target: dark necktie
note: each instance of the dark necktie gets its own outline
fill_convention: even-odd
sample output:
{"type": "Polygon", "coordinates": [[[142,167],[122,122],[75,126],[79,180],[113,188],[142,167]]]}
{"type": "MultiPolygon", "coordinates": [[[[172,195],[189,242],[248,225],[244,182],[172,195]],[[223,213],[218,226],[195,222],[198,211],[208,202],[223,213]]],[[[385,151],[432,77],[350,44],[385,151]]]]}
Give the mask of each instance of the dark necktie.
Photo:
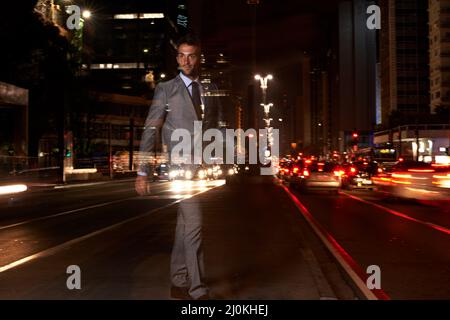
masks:
{"type": "Polygon", "coordinates": [[[201,101],[199,85],[197,82],[193,81],[191,84],[192,88],[192,101],[199,121],[200,120],[201,122],[202,118],[202,111],[201,106],[202,102],[201,101]]]}

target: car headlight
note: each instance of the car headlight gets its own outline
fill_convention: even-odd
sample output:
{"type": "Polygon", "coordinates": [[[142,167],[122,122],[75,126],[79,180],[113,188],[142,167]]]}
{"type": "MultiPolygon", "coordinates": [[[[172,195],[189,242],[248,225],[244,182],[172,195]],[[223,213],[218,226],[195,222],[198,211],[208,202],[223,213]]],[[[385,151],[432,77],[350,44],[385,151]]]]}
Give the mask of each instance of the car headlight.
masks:
{"type": "Polygon", "coordinates": [[[178,176],[179,174],[180,173],[176,170],[173,170],[172,172],[171,170],[169,174],[171,178],[174,178],[178,176]]]}
{"type": "Polygon", "coordinates": [[[214,172],[213,171],[212,169],[208,169],[207,172],[208,175],[210,175],[214,172]]]}
{"type": "Polygon", "coordinates": [[[12,185],[0,186],[0,195],[11,194],[13,194],[23,192],[28,190],[28,188],[26,185],[20,184],[16,184],[18,185],[12,185]]]}
{"type": "Polygon", "coordinates": [[[204,179],[206,175],[206,172],[203,170],[199,170],[198,175],[199,179],[204,179]]]}
{"type": "Polygon", "coordinates": [[[234,169],[229,169],[228,171],[228,175],[234,175],[235,173],[234,169]]]}
{"type": "Polygon", "coordinates": [[[190,170],[186,170],[185,173],[185,178],[187,179],[191,179],[192,177],[192,172],[190,170]]]}

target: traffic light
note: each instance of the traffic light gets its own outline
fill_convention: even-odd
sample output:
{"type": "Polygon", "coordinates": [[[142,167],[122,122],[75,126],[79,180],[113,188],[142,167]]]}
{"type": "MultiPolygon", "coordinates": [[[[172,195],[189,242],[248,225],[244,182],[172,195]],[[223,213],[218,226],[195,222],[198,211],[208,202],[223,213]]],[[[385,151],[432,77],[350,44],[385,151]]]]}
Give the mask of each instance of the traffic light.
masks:
{"type": "Polygon", "coordinates": [[[70,157],[72,156],[71,150],[70,149],[66,149],[65,152],[65,157],[69,158],[70,157]]]}
{"type": "Polygon", "coordinates": [[[358,132],[354,131],[353,132],[351,136],[351,139],[350,144],[354,152],[358,151],[358,142],[359,142],[358,140],[359,136],[358,132]]]}

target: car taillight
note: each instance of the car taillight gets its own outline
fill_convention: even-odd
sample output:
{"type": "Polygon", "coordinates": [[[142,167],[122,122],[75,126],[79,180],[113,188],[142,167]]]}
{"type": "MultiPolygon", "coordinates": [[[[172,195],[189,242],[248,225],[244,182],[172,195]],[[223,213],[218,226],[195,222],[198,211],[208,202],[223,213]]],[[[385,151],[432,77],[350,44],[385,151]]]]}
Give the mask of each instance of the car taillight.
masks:
{"type": "Polygon", "coordinates": [[[293,172],[295,174],[297,174],[299,172],[299,168],[298,167],[294,167],[293,172]]]}
{"type": "Polygon", "coordinates": [[[334,175],[338,177],[342,176],[344,173],[344,171],[342,170],[336,170],[335,172],[334,170],[334,175]]]}
{"type": "Polygon", "coordinates": [[[308,170],[304,170],[303,172],[303,176],[307,177],[307,176],[311,175],[310,174],[308,170]]]}
{"type": "Polygon", "coordinates": [[[433,169],[408,169],[408,172],[421,173],[431,173],[436,171],[433,169]]]}
{"type": "Polygon", "coordinates": [[[441,168],[445,168],[450,167],[450,163],[444,163],[440,164],[436,163],[434,163],[433,162],[432,167],[441,168]]]}

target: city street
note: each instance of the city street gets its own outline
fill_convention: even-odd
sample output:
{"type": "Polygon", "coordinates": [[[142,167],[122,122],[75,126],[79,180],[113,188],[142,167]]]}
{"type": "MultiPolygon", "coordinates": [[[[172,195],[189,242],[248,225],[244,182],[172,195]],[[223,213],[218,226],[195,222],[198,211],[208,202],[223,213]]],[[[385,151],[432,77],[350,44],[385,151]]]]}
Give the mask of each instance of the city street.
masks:
{"type": "MultiPolygon", "coordinates": [[[[67,186],[57,189],[37,191],[3,203],[0,230],[0,298],[5,299],[34,299],[38,298],[59,299],[169,299],[169,262],[175,224],[177,202],[191,196],[199,197],[205,218],[204,237],[207,279],[214,299],[358,299],[351,280],[332,258],[282,187],[272,183],[240,184],[224,185],[224,181],[180,181],[151,183],[151,195],[141,197],[135,196],[132,179],[119,181],[67,186]],[[81,268],[81,290],[69,290],[65,284],[69,275],[66,271],[71,264],[81,268]]],[[[355,190],[334,195],[323,193],[302,194],[295,190],[292,194],[312,216],[341,247],[341,253],[346,252],[364,271],[370,265],[378,265],[381,269],[381,288],[391,299],[439,299],[450,295],[450,269],[449,240],[450,218],[448,210],[404,201],[388,201],[376,192],[355,190]]]]}
{"type": "Polygon", "coordinates": [[[363,190],[343,191],[338,195],[330,195],[325,193],[302,194],[298,192],[293,193],[313,217],[364,270],[371,265],[378,265],[381,270],[381,285],[384,292],[392,299],[440,299],[450,296],[450,253],[448,249],[450,245],[450,210],[448,206],[444,208],[429,206],[411,201],[386,199],[378,192],[363,190]]]}
{"type": "MultiPolygon", "coordinates": [[[[292,301],[329,300],[349,301],[396,300],[450,300],[450,0],[341,0],[291,1],[259,0],[233,1],[184,0],[170,1],[34,0],[11,2],[2,18],[0,62],[0,300],[138,300],[142,301],[201,300],[237,301],[242,311],[254,301],[284,300],[292,301]]],[[[306,313],[295,305],[295,316],[306,313]]],[[[189,310],[178,315],[199,316],[189,310]]]]}
{"type": "MultiPolygon", "coordinates": [[[[157,215],[162,209],[169,208],[182,199],[205,191],[221,184],[217,182],[205,183],[185,182],[181,181],[172,183],[166,182],[152,183],[151,194],[145,197],[136,196],[134,189],[134,179],[113,182],[71,185],[51,190],[44,190],[18,196],[14,201],[4,201],[1,210],[2,214],[0,230],[0,260],[2,277],[1,298],[27,298],[29,293],[36,298],[54,297],[58,299],[59,293],[45,290],[42,286],[34,287],[36,281],[45,281],[41,273],[42,269],[34,267],[34,261],[51,255],[63,265],[67,262],[59,254],[69,253],[70,258],[66,265],[60,268],[52,265],[47,274],[51,279],[65,273],[67,266],[84,262],[93,258],[87,258],[88,251],[78,252],[78,257],[73,251],[74,245],[99,235],[108,234],[107,238],[99,241],[96,237],[94,242],[89,245],[91,249],[99,250],[104,249],[118,255],[116,246],[123,240],[108,232],[120,229],[132,224],[134,229],[127,245],[133,247],[146,237],[139,233],[139,221],[150,219],[152,227],[150,237],[158,239],[159,234],[164,233],[165,236],[170,237],[164,230],[157,230],[161,219],[165,220],[169,217],[173,224],[174,215],[165,216],[157,215]],[[5,279],[19,282],[22,284],[7,285],[5,279]],[[10,269],[19,269],[17,274],[10,274],[10,269]],[[35,279],[29,282],[24,279],[35,279]]],[[[123,277],[132,276],[124,269],[121,269],[114,282],[119,283],[123,277]]],[[[114,257],[109,257],[108,265],[114,270],[118,262],[114,257]]],[[[138,248],[145,257],[146,248],[144,245],[138,248]]],[[[148,248],[156,247],[152,240],[148,248]]],[[[58,285],[65,288],[65,280],[58,285]]]]}

